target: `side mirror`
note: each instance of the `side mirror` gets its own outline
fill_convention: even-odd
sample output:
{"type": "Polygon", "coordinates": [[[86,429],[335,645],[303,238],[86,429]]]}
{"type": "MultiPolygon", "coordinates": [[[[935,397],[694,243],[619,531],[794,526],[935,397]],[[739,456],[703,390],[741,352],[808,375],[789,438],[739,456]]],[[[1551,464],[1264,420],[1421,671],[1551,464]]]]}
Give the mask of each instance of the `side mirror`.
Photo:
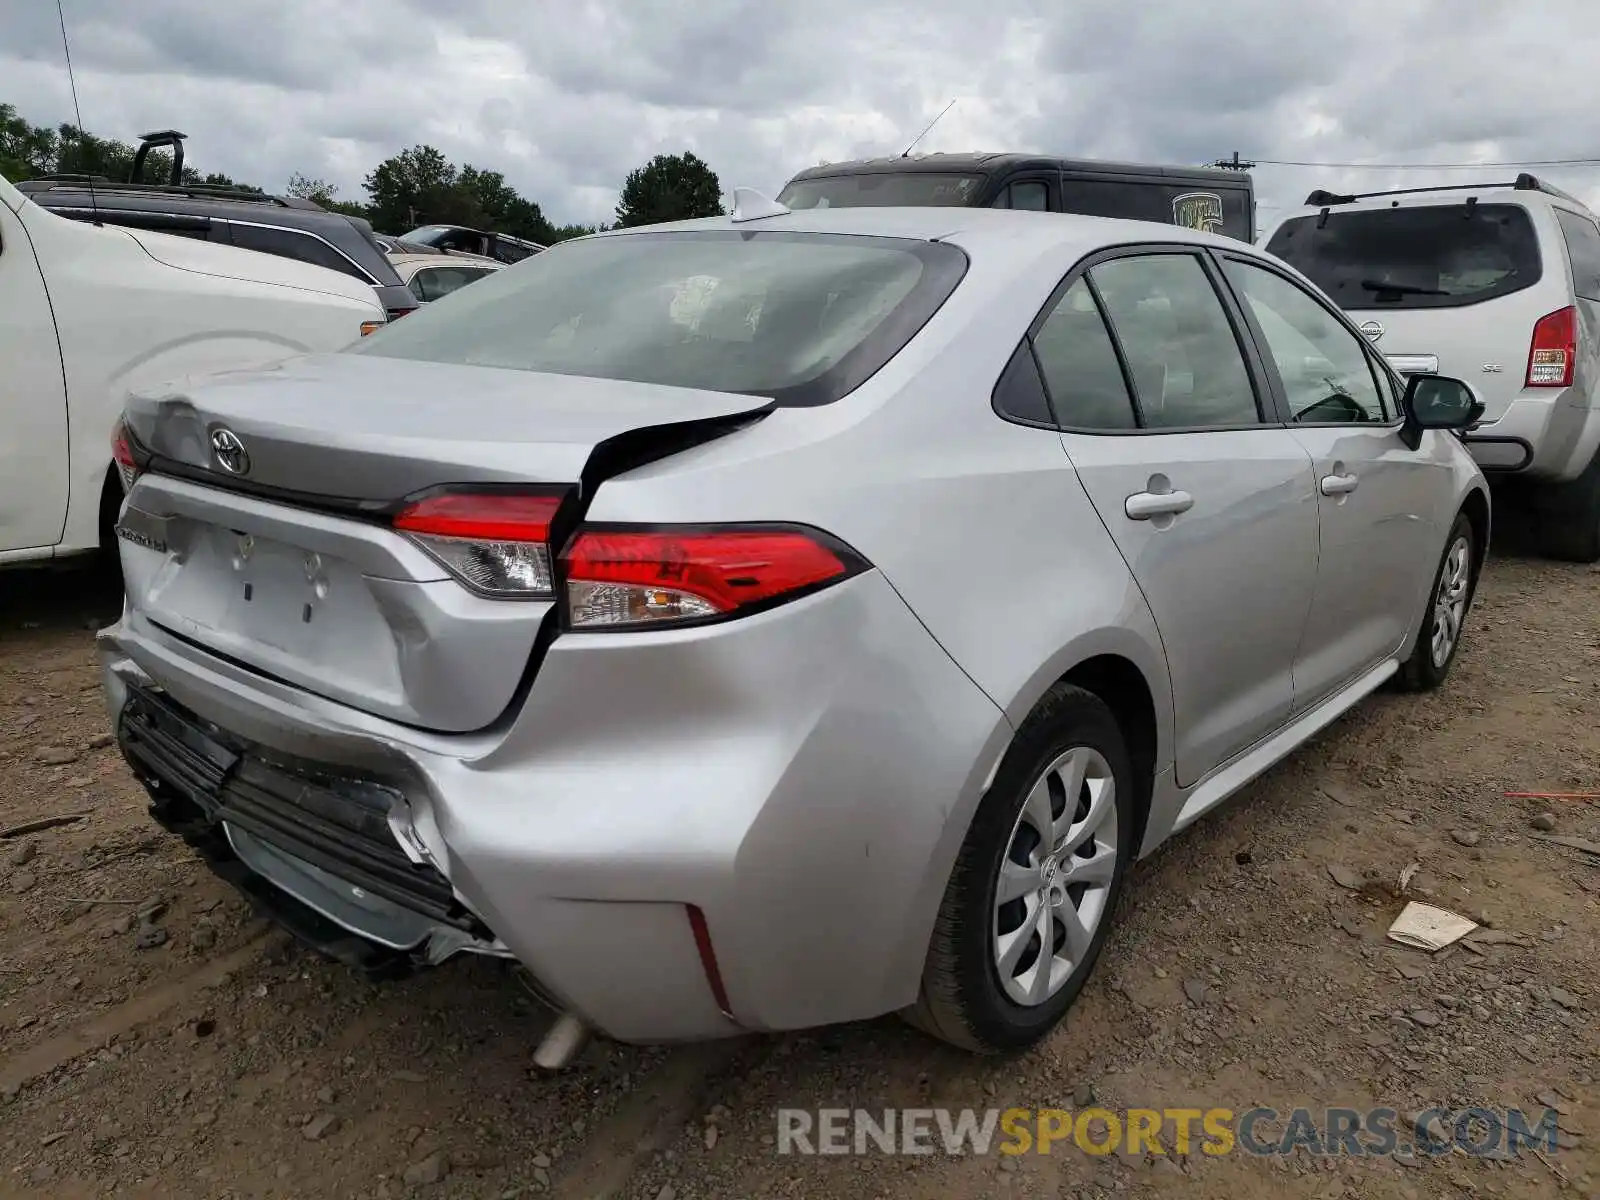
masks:
{"type": "Polygon", "coordinates": [[[1421,431],[1429,429],[1465,430],[1476,424],[1484,414],[1484,405],[1470,385],[1458,379],[1433,374],[1414,374],[1406,377],[1406,388],[1402,402],[1407,443],[1414,448],[1419,444],[1421,431]]]}

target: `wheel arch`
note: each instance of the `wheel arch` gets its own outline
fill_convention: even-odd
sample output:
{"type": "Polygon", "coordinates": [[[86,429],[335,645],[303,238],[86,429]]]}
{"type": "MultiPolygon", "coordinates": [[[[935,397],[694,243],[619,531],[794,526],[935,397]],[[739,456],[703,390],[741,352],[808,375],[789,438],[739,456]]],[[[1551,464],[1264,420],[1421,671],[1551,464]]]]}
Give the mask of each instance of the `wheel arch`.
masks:
{"type": "MultiPolygon", "coordinates": [[[[1156,780],[1171,760],[1173,744],[1173,709],[1164,653],[1151,621],[1150,630],[1107,629],[1077,640],[1041,667],[1005,709],[1013,729],[1020,729],[1057,685],[1065,682],[1094,694],[1110,708],[1127,743],[1136,777],[1137,845],[1142,845],[1148,827],[1156,780]]],[[[985,791],[1015,740],[1014,735],[990,769],[985,791]]]]}
{"type": "Polygon", "coordinates": [[[1480,485],[1475,485],[1468,490],[1458,511],[1467,517],[1472,527],[1474,538],[1473,587],[1474,592],[1484,564],[1487,558],[1492,527],[1490,502],[1487,489],[1480,485]]]}
{"type": "Polygon", "coordinates": [[[1136,822],[1132,844],[1137,847],[1143,844],[1150,813],[1159,752],[1155,697],[1142,671],[1129,658],[1109,653],[1097,655],[1078,664],[1061,676],[1057,682],[1079,687],[1098,697],[1111,711],[1126,742],[1135,775],[1136,822]]]}

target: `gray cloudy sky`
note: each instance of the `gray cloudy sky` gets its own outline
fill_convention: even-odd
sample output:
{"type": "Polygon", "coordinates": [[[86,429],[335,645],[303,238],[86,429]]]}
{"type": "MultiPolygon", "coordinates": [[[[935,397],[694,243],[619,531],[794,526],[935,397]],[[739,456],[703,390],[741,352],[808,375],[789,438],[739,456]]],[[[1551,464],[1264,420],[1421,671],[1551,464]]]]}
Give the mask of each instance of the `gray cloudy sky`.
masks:
{"type": "MultiPolygon", "coordinates": [[[[1134,4],[1126,0],[811,0],[798,4],[727,0],[204,0],[64,0],[86,128],[128,140],[146,129],[175,126],[190,134],[190,164],[280,189],[293,170],[337,182],[344,198],[362,199],[361,178],[376,162],[408,145],[428,141],[454,160],[500,171],[558,222],[607,220],[626,172],[658,152],[694,149],[723,181],[775,191],[794,170],[828,159],[897,152],[953,96],[958,102],[920,149],[1015,149],[1190,164],[1233,152],[1288,161],[1413,163],[1553,159],[1600,155],[1600,31],[1591,0],[1220,0],[1134,4]]],[[[37,123],[72,119],[55,6],[48,0],[0,0],[0,96],[37,123]]],[[[1315,186],[1372,188],[1474,178],[1471,173],[1364,172],[1264,166],[1255,171],[1263,224],[1315,186]]],[[[1600,167],[1544,169],[1560,185],[1600,204],[1600,167]]]]}

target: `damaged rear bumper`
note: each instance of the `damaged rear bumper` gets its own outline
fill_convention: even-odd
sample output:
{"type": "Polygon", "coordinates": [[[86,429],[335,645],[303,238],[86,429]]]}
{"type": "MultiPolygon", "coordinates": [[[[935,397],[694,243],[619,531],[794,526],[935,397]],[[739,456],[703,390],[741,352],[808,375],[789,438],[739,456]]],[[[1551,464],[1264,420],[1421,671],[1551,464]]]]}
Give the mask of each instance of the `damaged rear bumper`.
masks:
{"type": "Polygon", "coordinates": [[[404,796],[382,785],[275,762],[191,714],[167,696],[125,676],[120,680],[125,696],[116,731],[121,750],[150,796],[152,817],[196,848],[216,872],[247,894],[254,907],[318,949],[375,977],[394,978],[421,964],[435,965],[462,951],[511,958],[510,951],[466,905],[429,858],[411,826],[404,796]]]}
{"type": "Polygon", "coordinates": [[[881,1015],[914,1001],[938,904],[988,772],[1012,737],[1003,713],[947,655],[882,577],[871,571],[789,605],[739,621],[671,632],[556,637],[527,693],[500,723],[468,735],[403,726],[246,667],[155,623],[135,606],[99,637],[108,708],[141,779],[156,780],[157,816],[220,860],[286,894],[274,915],[349,961],[348,938],[370,943],[358,956],[413,965],[464,952],[511,954],[555,1008],[620,1041],[662,1043],[829,1024],[881,1015]],[[181,735],[140,713],[153,693],[204,736],[181,735]]]}

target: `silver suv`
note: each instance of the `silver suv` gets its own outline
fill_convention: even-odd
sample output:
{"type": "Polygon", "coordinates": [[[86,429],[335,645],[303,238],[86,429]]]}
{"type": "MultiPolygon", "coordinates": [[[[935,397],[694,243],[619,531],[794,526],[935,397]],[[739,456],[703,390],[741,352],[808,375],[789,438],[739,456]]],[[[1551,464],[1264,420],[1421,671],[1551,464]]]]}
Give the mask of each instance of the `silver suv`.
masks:
{"type": "Polygon", "coordinates": [[[1264,246],[1321,285],[1401,373],[1443,373],[1471,381],[1485,405],[1484,422],[1464,437],[1481,466],[1502,484],[1515,479],[1538,517],[1542,547],[1551,557],[1587,562],[1600,559],[1600,235],[1595,216],[1579,200],[1525,173],[1514,181],[1346,195],[1315,191],[1264,240],[1264,246]]]}

